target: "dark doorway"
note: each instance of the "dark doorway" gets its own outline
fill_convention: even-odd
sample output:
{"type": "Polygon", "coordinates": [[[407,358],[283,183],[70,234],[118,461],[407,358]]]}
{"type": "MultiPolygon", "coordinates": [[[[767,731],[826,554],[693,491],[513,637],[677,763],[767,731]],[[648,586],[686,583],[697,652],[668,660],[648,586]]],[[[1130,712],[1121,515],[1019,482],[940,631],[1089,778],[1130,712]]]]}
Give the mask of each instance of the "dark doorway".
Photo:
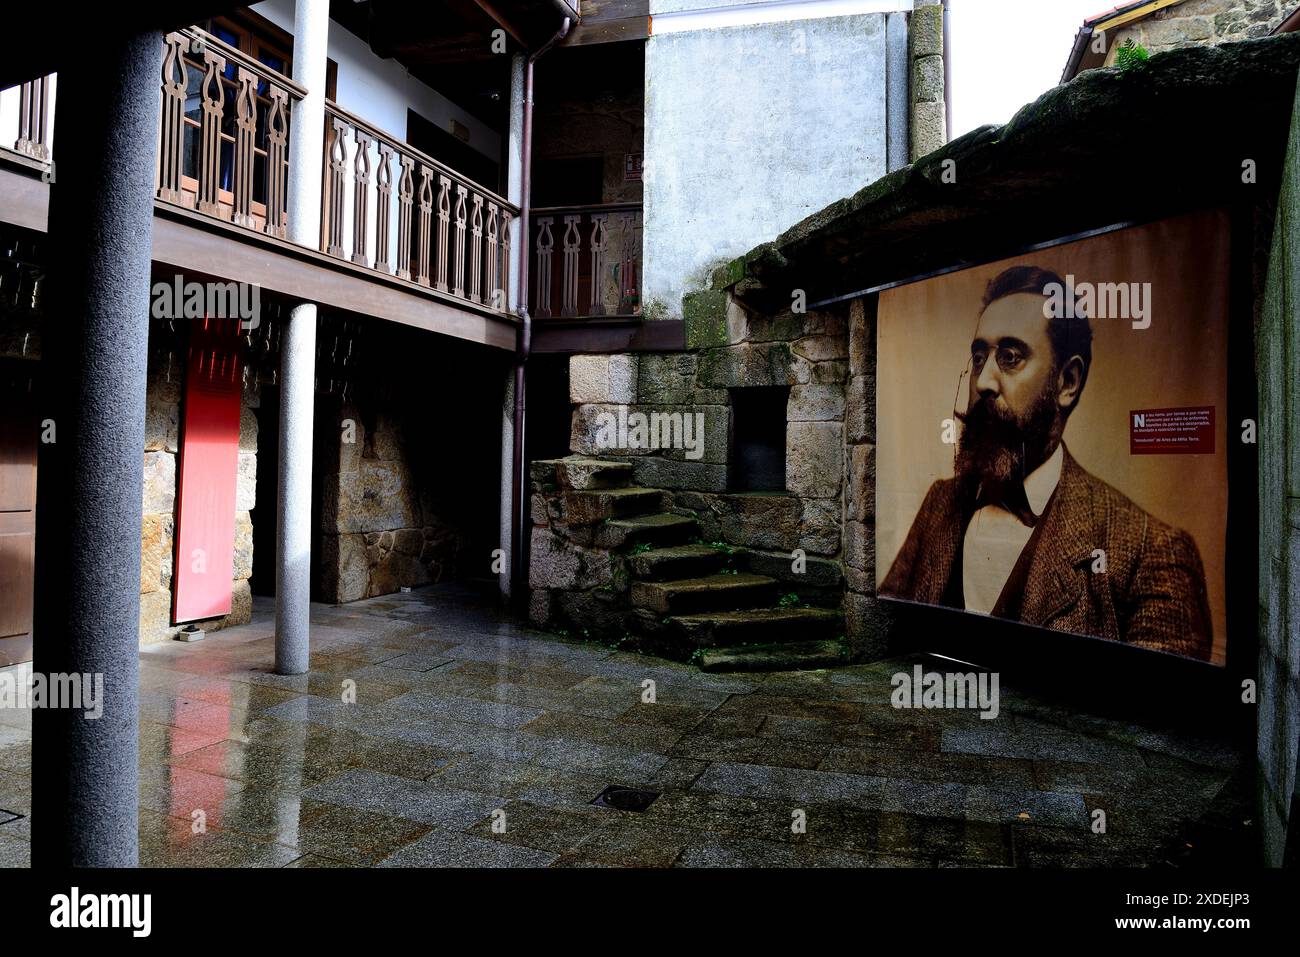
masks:
{"type": "Polygon", "coordinates": [[[480,152],[452,133],[445,130],[414,111],[408,109],[407,134],[407,143],[476,183],[495,192],[500,192],[500,181],[499,164],[480,152]]]}
{"type": "Polygon", "coordinates": [[[528,359],[526,382],[526,461],[530,461],[564,457],[569,454],[571,437],[571,406],[569,400],[569,355],[534,355],[528,359]]]}
{"type": "Polygon", "coordinates": [[[601,204],[603,200],[604,178],[604,158],[600,155],[557,159],[539,159],[534,162],[532,170],[533,206],[540,209],[544,208],[601,204]]]}
{"type": "Polygon", "coordinates": [[[786,421],[789,387],[750,387],[730,390],[732,415],[732,449],[729,486],[732,491],[784,491],[786,463],[786,421]]]}

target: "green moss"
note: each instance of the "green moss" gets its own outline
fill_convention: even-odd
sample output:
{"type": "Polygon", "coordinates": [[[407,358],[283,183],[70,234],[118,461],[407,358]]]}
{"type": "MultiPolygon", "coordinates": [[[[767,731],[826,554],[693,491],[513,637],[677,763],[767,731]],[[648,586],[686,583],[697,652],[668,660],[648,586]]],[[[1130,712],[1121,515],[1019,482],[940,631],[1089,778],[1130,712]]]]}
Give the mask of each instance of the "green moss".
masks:
{"type": "Polygon", "coordinates": [[[682,314],[685,327],[686,344],[688,349],[697,349],[728,344],[726,316],[727,295],[724,291],[710,289],[685,294],[682,300],[682,314]]]}
{"type": "Polygon", "coordinates": [[[661,299],[655,298],[645,302],[642,311],[642,319],[649,321],[658,321],[670,318],[667,304],[661,299]]]}

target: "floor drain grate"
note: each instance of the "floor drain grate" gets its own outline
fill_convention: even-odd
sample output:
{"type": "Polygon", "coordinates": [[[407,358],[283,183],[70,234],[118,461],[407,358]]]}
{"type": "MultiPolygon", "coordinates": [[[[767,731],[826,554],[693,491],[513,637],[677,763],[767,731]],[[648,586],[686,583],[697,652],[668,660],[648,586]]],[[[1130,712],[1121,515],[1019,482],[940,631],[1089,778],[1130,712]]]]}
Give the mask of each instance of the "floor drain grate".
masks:
{"type": "Polygon", "coordinates": [[[609,785],[594,799],[590,803],[595,806],[608,807],[624,811],[641,812],[645,811],[654,800],[659,796],[659,792],[643,789],[609,785]]]}

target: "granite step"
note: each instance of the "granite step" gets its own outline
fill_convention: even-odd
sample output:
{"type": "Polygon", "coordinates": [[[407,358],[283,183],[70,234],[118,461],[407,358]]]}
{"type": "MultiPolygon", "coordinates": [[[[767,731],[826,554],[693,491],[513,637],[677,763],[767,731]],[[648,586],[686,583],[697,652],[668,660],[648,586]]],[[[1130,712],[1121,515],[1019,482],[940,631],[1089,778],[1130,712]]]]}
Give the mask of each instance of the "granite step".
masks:
{"type": "Polygon", "coordinates": [[[848,657],[839,641],[820,641],[815,642],[744,646],[712,649],[703,653],[699,661],[700,670],[707,672],[778,671],[811,670],[832,667],[847,663],[848,657]]]}
{"type": "Polygon", "coordinates": [[[698,525],[694,519],[670,513],[654,513],[627,518],[605,521],[597,527],[594,544],[600,548],[610,549],[631,548],[641,544],[649,544],[653,546],[668,546],[686,543],[698,537],[698,525]]]}
{"type": "Polygon", "coordinates": [[[720,573],[702,577],[662,582],[635,581],[632,586],[631,601],[633,606],[664,615],[689,614],[714,610],[721,611],[755,607],[773,603],[777,596],[777,581],[769,577],[744,573],[728,574],[720,573]]]}
{"type": "Polygon", "coordinates": [[[631,484],[633,476],[633,465],[629,462],[611,461],[602,459],[572,456],[558,460],[557,477],[563,487],[576,490],[625,487],[631,484]]]}
{"type": "Polygon", "coordinates": [[[843,633],[843,619],[840,611],[821,608],[788,608],[776,607],[681,615],[670,618],[669,623],[695,647],[710,648],[747,645],[804,643],[834,638],[843,633]]]}
{"type": "Polygon", "coordinates": [[[691,544],[655,549],[630,556],[629,565],[634,577],[649,581],[664,581],[699,577],[716,573],[727,563],[729,556],[722,550],[699,544],[691,544]]]}
{"type": "Polygon", "coordinates": [[[662,508],[664,495],[661,490],[636,487],[575,491],[566,491],[563,496],[564,520],[571,525],[588,525],[608,519],[620,519],[657,512],[662,508]]]}
{"type": "Polygon", "coordinates": [[[555,481],[561,488],[577,491],[626,487],[631,484],[633,472],[631,463],[580,456],[568,456],[560,459],[537,460],[531,463],[531,475],[534,480],[546,482],[555,481]]]}

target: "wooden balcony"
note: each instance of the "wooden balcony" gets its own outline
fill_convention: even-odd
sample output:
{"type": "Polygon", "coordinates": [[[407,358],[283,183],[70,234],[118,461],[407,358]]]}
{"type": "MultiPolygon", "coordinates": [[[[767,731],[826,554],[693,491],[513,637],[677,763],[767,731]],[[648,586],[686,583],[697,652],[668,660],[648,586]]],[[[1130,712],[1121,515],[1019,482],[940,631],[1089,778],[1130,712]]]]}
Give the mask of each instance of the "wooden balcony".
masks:
{"type": "MultiPolygon", "coordinates": [[[[442,321],[456,335],[513,348],[513,333],[500,325],[515,322],[508,301],[511,260],[510,230],[519,210],[501,197],[331,102],[326,107],[321,235],[317,250],[309,252],[288,242],[287,184],[293,112],[307,92],[283,75],[200,29],[188,28],[166,35],[160,80],[161,113],[155,187],[157,212],[166,215],[155,222],[155,261],[276,287],[276,267],[265,253],[279,254],[286,292],[329,273],[329,281],[315,286],[336,305],[435,329],[440,322],[421,317],[418,302],[401,303],[394,294],[402,291],[433,302],[435,315],[447,316],[448,305],[496,321],[494,329],[456,319],[442,321]],[[220,255],[202,256],[203,240],[181,235],[169,225],[204,226],[212,236],[257,241],[261,248],[224,244],[220,255]],[[370,277],[384,288],[359,291],[344,288],[357,277],[370,277]],[[160,234],[178,249],[159,253],[160,234]]],[[[56,159],[50,148],[52,101],[49,76],[21,85],[18,138],[6,156],[47,184],[56,178],[56,159]]],[[[17,197],[7,221],[43,230],[48,190],[31,179],[7,176],[2,185],[17,197]]]]}
{"type": "Polygon", "coordinates": [[[326,105],[327,182],[324,192],[323,251],[352,262],[502,313],[507,312],[511,259],[510,230],[519,209],[491,191],[332,103],[326,105]]]}
{"type": "Polygon", "coordinates": [[[554,318],[641,316],[641,305],[639,292],[642,267],[642,206],[638,204],[609,204],[583,206],[538,208],[531,211],[529,310],[539,320],[554,318]]]}

